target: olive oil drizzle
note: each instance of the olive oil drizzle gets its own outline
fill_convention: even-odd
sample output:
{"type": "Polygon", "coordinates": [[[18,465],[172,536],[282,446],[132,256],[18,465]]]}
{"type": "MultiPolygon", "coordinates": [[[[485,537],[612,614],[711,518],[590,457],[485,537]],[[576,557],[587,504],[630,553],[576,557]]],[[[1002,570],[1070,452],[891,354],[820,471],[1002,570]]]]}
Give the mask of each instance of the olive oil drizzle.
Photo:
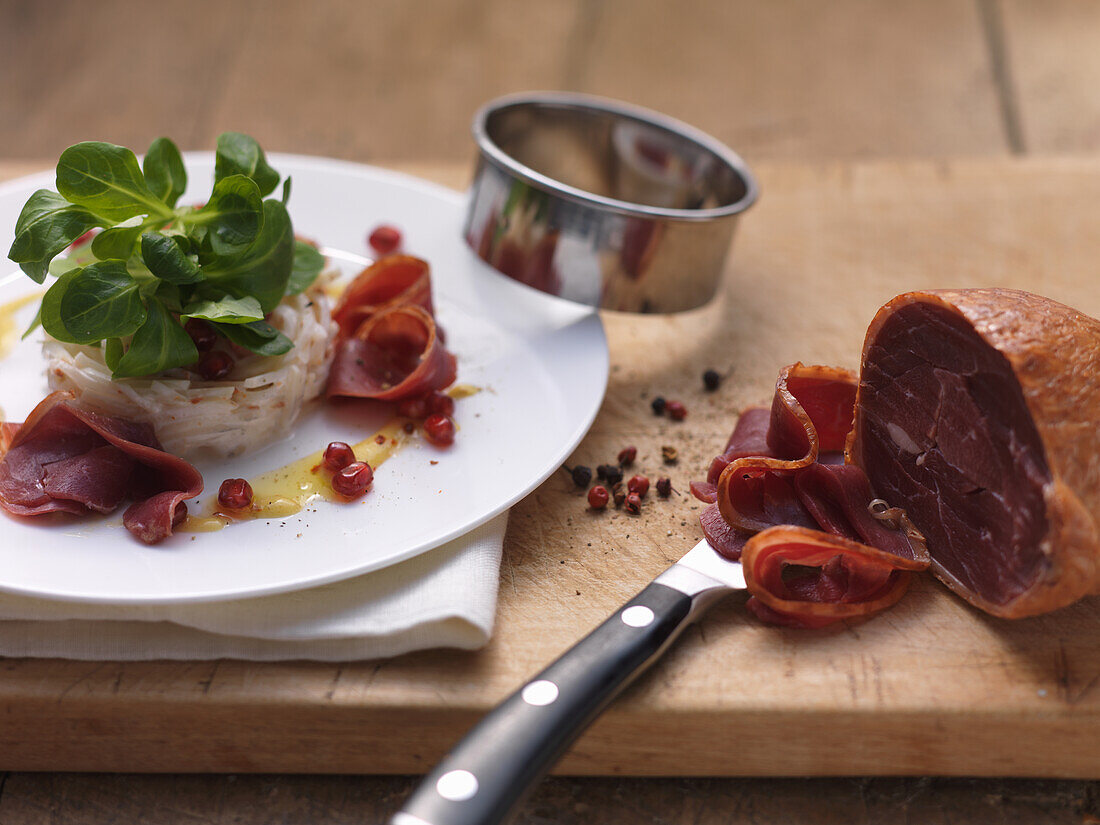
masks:
{"type": "Polygon", "coordinates": [[[454,384],[445,393],[453,399],[458,400],[469,397],[481,392],[482,388],[469,384],[454,384]]]}
{"type": "MultiPolygon", "coordinates": [[[[264,473],[249,481],[255,494],[252,508],[242,511],[219,509],[215,499],[212,513],[190,515],[177,529],[182,532],[213,532],[237,521],[284,518],[299,512],[313,499],[322,498],[331,501],[348,501],[332,489],[330,481],[332,474],[322,465],[323,449],[276,469],[264,473]]],[[[357,459],[365,462],[375,470],[410,441],[416,432],[416,422],[404,417],[395,417],[371,436],[352,446],[357,459]],[[406,428],[407,423],[413,423],[414,427],[406,428]]]]}
{"type": "Polygon", "coordinates": [[[44,293],[43,291],[37,291],[0,305],[0,359],[8,356],[19,339],[19,333],[16,323],[16,315],[23,307],[41,298],[44,293]]]}
{"type": "MultiPolygon", "coordinates": [[[[349,501],[331,488],[331,472],[323,467],[323,449],[276,469],[266,472],[249,481],[254,493],[253,505],[247,510],[218,509],[216,498],[207,513],[190,514],[176,530],[193,533],[218,531],[231,523],[248,520],[285,518],[300,512],[311,501],[318,498],[336,502],[349,501]]],[[[366,462],[374,470],[413,439],[420,430],[422,423],[406,417],[396,416],[367,438],[352,446],[357,460],[366,462]]],[[[481,392],[482,388],[468,384],[455,384],[445,392],[454,399],[466,398],[481,392]]]]}

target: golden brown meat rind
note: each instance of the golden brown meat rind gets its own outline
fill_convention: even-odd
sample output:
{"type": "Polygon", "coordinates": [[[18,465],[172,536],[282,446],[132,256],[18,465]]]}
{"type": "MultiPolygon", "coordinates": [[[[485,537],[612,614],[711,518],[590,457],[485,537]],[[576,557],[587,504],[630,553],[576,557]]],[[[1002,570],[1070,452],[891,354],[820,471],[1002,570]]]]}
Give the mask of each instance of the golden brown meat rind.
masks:
{"type": "MultiPolygon", "coordinates": [[[[1038,546],[1044,560],[1039,575],[1024,591],[1005,603],[993,603],[964,585],[936,561],[936,547],[930,542],[933,572],[953,590],[979,608],[997,616],[1013,618],[1035,615],[1063,607],[1090,593],[1100,592],[1100,453],[1100,321],[1050,299],[1017,290],[993,288],[912,292],[897,296],[878,311],[868,330],[862,351],[865,365],[872,345],[888,319],[904,307],[921,303],[939,307],[965,320],[981,339],[1007,359],[1040,437],[1051,477],[1042,490],[1048,529],[1038,546]]],[[[864,465],[860,435],[865,387],[862,383],[857,394],[855,435],[849,447],[851,460],[864,468],[875,485],[875,469],[864,465]]]]}

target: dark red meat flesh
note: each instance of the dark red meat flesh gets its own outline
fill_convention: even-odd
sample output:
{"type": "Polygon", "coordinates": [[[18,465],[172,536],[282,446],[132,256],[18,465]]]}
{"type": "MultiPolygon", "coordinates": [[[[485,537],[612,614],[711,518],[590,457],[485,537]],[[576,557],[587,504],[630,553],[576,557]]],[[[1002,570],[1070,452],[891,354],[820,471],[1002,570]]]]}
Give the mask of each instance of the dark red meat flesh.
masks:
{"type": "Polygon", "coordinates": [[[1045,563],[1039,544],[1048,529],[1042,489],[1051,477],[1042,444],[1019,385],[1005,357],[983,341],[962,317],[930,303],[904,306],[889,317],[867,350],[861,374],[860,439],[863,465],[878,497],[904,505],[912,522],[925,536],[934,560],[960,583],[993,603],[1004,604],[1027,589],[1043,571],[1045,563]]]}
{"type": "Polygon", "coordinates": [[[192,465],[162,450],[150,425],[104,415],[76,406],[68,393],[56,392],[44,399],[18,428],[7,425],[4,438],[6,450],[0,457],[0,507],[17,516],[37,516],[59,511],[79,515],[92,511],[109,514],[128,497],[136,500],[124,513],[125,528],[146,543],[154,543],[170,535],[186,512],[185,499],[193,498],[202,491],[202,477],[192,465]]]}

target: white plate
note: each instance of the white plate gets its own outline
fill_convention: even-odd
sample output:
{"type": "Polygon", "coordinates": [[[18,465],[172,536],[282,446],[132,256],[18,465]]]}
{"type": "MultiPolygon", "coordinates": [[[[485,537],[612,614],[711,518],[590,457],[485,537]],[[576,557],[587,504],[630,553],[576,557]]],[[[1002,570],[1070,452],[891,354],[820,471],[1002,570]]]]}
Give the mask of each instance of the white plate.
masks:
{"type": "MultiPolygon", "coordinates": [[[[458,436],[452,448],[442,450],[417,442],[378,467],[373,490],[359,502],[340,505],[319,501],[289,519],[238,523],[213,534],[178,534],[154,547],[140,545],[121,525],[121,515],[55,524],[0,514],[0,590],[73,601],[150,604],[207,601],[274,593],[337,580],[398,562],[454,539],[508,508],[556,470],[585,435],[602,401],[608,374],[608,353],[602,325],[595,313],[512,282],[489,268],[470,251],[460,236],[466,198],[458,193],[403,175],[351,163],[296,156],[272,156],[271,163],[281,174],[294,176],[290,208],[296,231],[347,258],[341,269],[353,275],[357,256],[366,255],[365,234],[378,223],[391,223],[403,229],[405,249],[430,261],[438,316],[459,363],[458,381],[485,389],[457,403],[458,436]]],[[[206,481],[205,501],[226,477],[251,477],[317,450],[332,440],[360,441],[386,421],[388,408],[365,402],[361,421],[323,408],[302,420],[290,436],[252,456],[200,467],[206,481]]],[[[47,392],[37,334],[0,361],[0,403],[7,420],[19,421],[47,392]]],[[[54,188],[53,175],[43,174],[0,185],[0,238],[10,239],[20,208],[35,188],[54,188]]],[[[209,195],[213,169],[212,154],[187,155],[190,186],[180,202],[197,202],[209,195]]],[[[0,278],[0,304],[38,288],[11,264],[12,276],[0,278]]],[[[35,312],[31,305],[17,319],[24,326],[35,312]]]]}

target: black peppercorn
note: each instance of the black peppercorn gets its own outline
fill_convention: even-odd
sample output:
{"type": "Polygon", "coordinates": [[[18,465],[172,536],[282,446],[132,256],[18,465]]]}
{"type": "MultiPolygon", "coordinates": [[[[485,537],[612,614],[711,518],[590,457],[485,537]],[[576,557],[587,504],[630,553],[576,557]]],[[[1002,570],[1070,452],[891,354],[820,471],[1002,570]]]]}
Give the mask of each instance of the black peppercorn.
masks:
{"type": "Polygon", "coordinates": [[[597,468],[597,472],[600,478],[606,480],[609,484],[613,485],[621,481],[623,477],[622,469],[616,465],[606,464],[608,465],[601,465],[597,468]]]}
{"type": "Polygon", "coordinates": [[[661,395],[652,400],[651,405],[654,414],[659,416],[664,414],[666,404],[666,400],[661,395]]]}
{"type": "Polygon", "coordinates": [[[707,369],[702,376],[704,386],[707,391],[713,391],[717,389],[721,382],[721,376],[715,369],[707,369]]]}
{"type": "Polygon", "coordinates": [[[569,471],[571,475],[573,482],[577,487],[586,488],[591,481],[593,473],[590,467],[582,465],[576,465],[569,471]]]}

